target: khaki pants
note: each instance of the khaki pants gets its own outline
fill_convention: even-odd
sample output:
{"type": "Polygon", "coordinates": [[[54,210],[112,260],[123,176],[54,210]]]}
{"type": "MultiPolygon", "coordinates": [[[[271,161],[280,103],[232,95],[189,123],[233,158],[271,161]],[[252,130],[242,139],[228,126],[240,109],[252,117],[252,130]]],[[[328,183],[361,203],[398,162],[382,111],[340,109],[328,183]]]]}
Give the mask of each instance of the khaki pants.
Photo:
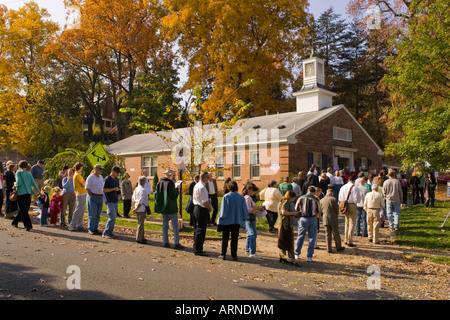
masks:
{"type": "Polygon", "coordinates": [[[44,180],[42,179],[34,179],[39,189],[39,192],[35,191],[34,190],[33,199],[33,203],[37,202],[38,201],[38,197],[39,193],[44,185],[44,180]]]}
{"type": "Polygon", "coordinates": [[[68,222],[70,225],[75,207],[75,195],[71,193],[65,193],[62,195],[61,214],[60,220],[61,224],[65,224],[66,222],[66,212],[67,206],[69,207],[68,220],[68,222]]]}
{"type": "Polygon", "coordinates": [[[327,251],[330,252],[332,251],[332,237],[334,238],[336,249],[340,250],[342,248],[340,235],[339,232],[339,226],[337,225],[327,225],[325,226],[326,230],[326,237],[327,247],[327,251]]]}
{"type": "Polygon", "coordinates": [[[136,213],[138,224],[136,237],[136,241],[142,241],[145,239],[144,232],[144,227],[146,215],[146,214],[145,210],[144,212],[136,212],[136,213]]]}
{"type": "Polygon", "coordinates": [[[357,213],[357,208],[356,204],[350,203],[348,205],[348,210],[345,214],[345,243],[350,244],[348,245],[353,244],[353,236],[356,223],[357,213]]]}
{"type": "Polygon", "coordinates": [[[379,232],[381,223],[380,212],[379,214],[380,209],[367,209],[367,217],[368,231],[368,235],[369,241],[372,240],[374,244],[379,242],[379,237],[380,233],[379,232]]]}

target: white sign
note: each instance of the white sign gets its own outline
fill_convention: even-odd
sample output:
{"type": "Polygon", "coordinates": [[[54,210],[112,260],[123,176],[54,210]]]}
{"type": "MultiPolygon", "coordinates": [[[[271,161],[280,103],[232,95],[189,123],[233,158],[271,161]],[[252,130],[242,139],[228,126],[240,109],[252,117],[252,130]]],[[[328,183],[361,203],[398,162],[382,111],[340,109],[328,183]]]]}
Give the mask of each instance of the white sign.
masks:
{"type": "Polygon", "coordinates": [[[273,173],[278,173],[280,170],[280,163],[271,163],[270,168],[273,173]]]}
{"type": "Polygon", "coordinates": [[[179,170],[185,170],[186,168],[186,148],[181,146],[176,148],[176,154],[175,161],[177,166],[179,170]]]}

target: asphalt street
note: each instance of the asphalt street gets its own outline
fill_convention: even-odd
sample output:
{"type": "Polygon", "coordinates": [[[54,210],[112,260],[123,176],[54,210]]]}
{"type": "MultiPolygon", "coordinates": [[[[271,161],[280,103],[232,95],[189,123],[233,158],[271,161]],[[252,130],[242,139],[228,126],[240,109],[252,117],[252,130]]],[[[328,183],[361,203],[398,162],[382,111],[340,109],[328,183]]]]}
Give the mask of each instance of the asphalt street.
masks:
{"type": "Polygon", "coordinates": [[[149,241],[146,245],[136,244],[134,234],[115,232],[119,239],[107,239],[78,231],[72,232],[60,227],[44,227],[34,224],[34,229],[28,233],[20,226],[16,229],[10,225],[10,220],[1,219],[0,218],[0,297],[10,299],[150,299],[202,300],[207,299],[296,299],[308,296],[313,297],[321,294],[308,289],[307,293],[297,289],[293,291],[282,284],[275,273],[282,274],[283,283],[297,281],[299,276],[294,267],[281,265],[275,257],[253,260],[247,257],[240,257],[239,261],[217,260],[218,252],[207,250],[209,257],[194,256],[191,249],[188,245],[185,251],[163,248],[159,234],[148,235],[149,241]],[[80,289],[69,289],[67,283],[74,273],[67,269],[71,266],[79,266],[80,289]]]}

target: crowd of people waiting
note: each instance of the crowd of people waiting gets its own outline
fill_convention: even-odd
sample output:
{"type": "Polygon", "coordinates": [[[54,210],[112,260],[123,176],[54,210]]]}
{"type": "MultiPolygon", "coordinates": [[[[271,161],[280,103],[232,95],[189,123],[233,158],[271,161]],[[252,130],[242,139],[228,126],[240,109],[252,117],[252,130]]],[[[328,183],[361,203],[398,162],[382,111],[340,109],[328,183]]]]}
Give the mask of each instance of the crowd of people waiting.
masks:
{"type": "MultiPolygon", "coordinates": [[[[194,227],[193,254],[203,256],[208,255],[203,249],[207,227],[214,224],[222,234],[222,249],[219,258],[226,259],[229,239],[232,259],[237,260],[238,239],[241,226],[247,231],[245,253],[252,258],[260,258],[256,251],[257,241],[256,220],[266,217],[270,233],[278,233],[278,243],[280,262],[296,265],[306,238],[308,243],[306,262],[312,261],[321,221],[326,233],[327,252],[332,253],[332,238],[337,252],[344,251],[338,227],[339,213],[345,216],[344,244],[354,248],[354,236],[367,237],[369,241],[378,244],[380,240],[380,229],[387,219],[389,229],[398,230],[400,226],[400,208],[407,204],[408,189],[412,188],[412,204],[424,202],[423,188],[427,197],[425,204],[433,206],[436,181],[432,175],[414,173],[408,182],[403,173],[390,168],[387,173],[383,170],[378,174],[364,170],[348,173],[343,170],[333,172],[332,167],[319,173],[313,164],[307,174],[301,172],[291,180],[286,176],[279,185],[274,179],[262,191],[250,180],[245,183],[240,193],[238,183],[228,178],[224,184],[224,195],[219,209],[217,182],[210,173],[204,172],[197,176],[189,187],[189,200],[186,210],[190,215],[190,225],[194,227]],[[294,228],[298,228],[298,236],[294,239],[294,228]]],[[[69,231],[84,230],[83,217],[87,204],[89,234],[115,239],[113,232],[118,211],[119,197],[123,200],[124,217],[129,217],[130,212],[135,213],[138,223],[135,241],[145,245],[144,228],[145,217],[150,214],[149,197],[151,193],[155,195],[155,212],[162,214],[163,247],[170,247],[168,232],[171,224],[175,249],[186,249],[179,241],[178,197],[181,189],[174,179],[176,173],[168,168],[153,193],[146,172],[142,172],[134,190],[127,172],[120,184],[118,176],[122,173],[120,167],[114,167],[104,179],[102,165],[96,165],[85,181],[82,176],[83,164],[77,163],[72,169],[64,165],[53,190],[45,180],[44,160],[40,160],[33,166],[23,159],[16,165],[6,159],[0,169],[1,184],[0,213],[5,202],[5,218],[12,219],[11,225],[17,228],[20,221],[29,232],[33,227],[29,213],[32,200],[40,209],[39,221],[41,226],[46,226],[49,215],[50,225],[56,225],[59,216],[61,226],[68,227],[69,231]],[[105,202],[108,220],[102,233],[98,229],[100,217],[105,202]]]]}

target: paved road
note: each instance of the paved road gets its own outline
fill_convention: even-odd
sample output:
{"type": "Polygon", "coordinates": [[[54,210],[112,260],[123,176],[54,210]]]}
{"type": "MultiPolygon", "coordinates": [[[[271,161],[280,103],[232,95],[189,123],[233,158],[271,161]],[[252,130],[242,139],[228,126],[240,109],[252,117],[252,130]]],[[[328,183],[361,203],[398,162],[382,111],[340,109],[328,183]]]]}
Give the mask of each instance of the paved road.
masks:
{"type": "MultiPolygon", "coordinates": [[[[116,233],[119,239],[106,239],[83,232],[72,232],[60,227],[40,227],[37,223],[31,232],[25,231],[22,226],[15,228],[10,225],[10,220],[0,219],[0,299],[66,299],[199,300],[213,299],[217,300],[318,299],[365,299],[396,298],[389,292],[381,293],[367,290],[366,285],[367,274],[365,267],[348,269],[348,266],[334,263],[331,259],[308,263],[303,260],[300,268],[278,263],[277,251],[263,252],[263,259],[256,260],[243,256],[243,239],[240,243],[239,261],[225,261],[217,259],[220,248],[220,241],[207,241],[205,248],[210,257],[200,257],[192,254],[192,240],[183,238],[182,243],[188,248],[184,251],[162,248],[161,233],[146,234],[149,242],[145,245],[135,243],[135,229],[118,229],[116,233]],[[81,289],[69,289],[66,281],[72,279],[72,273],[67,272],[68,266],[78,266],[80,271],[80,281],[81,289]]],[[[268,240],[276,244],[276,235],[271,235],[273,239],[268,240]]],[[[259,243],[263,244],[264,238],[260,238],[259,243]]]]}
{"type": "Polygon", "coordinates": [[[243,272],[250,274],[266,273],[274,267],[275,261],[266,261],[265,265],[250,263],[248,258],[242,258],[242,262],[221,261],[216,258],[217,252],[211,252],[211,257],[202,257],[194,256],[189,248],[185,251],[163,248],[159,236],[152,237],[146,246],[135,243],[133,234],[117,233],[118,239],[112,240],[90,235],[85,232],[70,232],[66,229],[55,227],[42,227],[35,225],[32,231],[28,232],[21,228],[16,229],[9,225],[10,221],[0,218],[0,263],[1,267],[0,278],[0,294],[11,299],[179,299],[239,299],[296,298],[293,294],[281,286],[259,281],[251,281],[243,276],[243,272]],[[68,290],[67,280],[73,273],[67,273],[67,268],[72,265],[79,266],[81,277],[81,289],[68,290]]]}

